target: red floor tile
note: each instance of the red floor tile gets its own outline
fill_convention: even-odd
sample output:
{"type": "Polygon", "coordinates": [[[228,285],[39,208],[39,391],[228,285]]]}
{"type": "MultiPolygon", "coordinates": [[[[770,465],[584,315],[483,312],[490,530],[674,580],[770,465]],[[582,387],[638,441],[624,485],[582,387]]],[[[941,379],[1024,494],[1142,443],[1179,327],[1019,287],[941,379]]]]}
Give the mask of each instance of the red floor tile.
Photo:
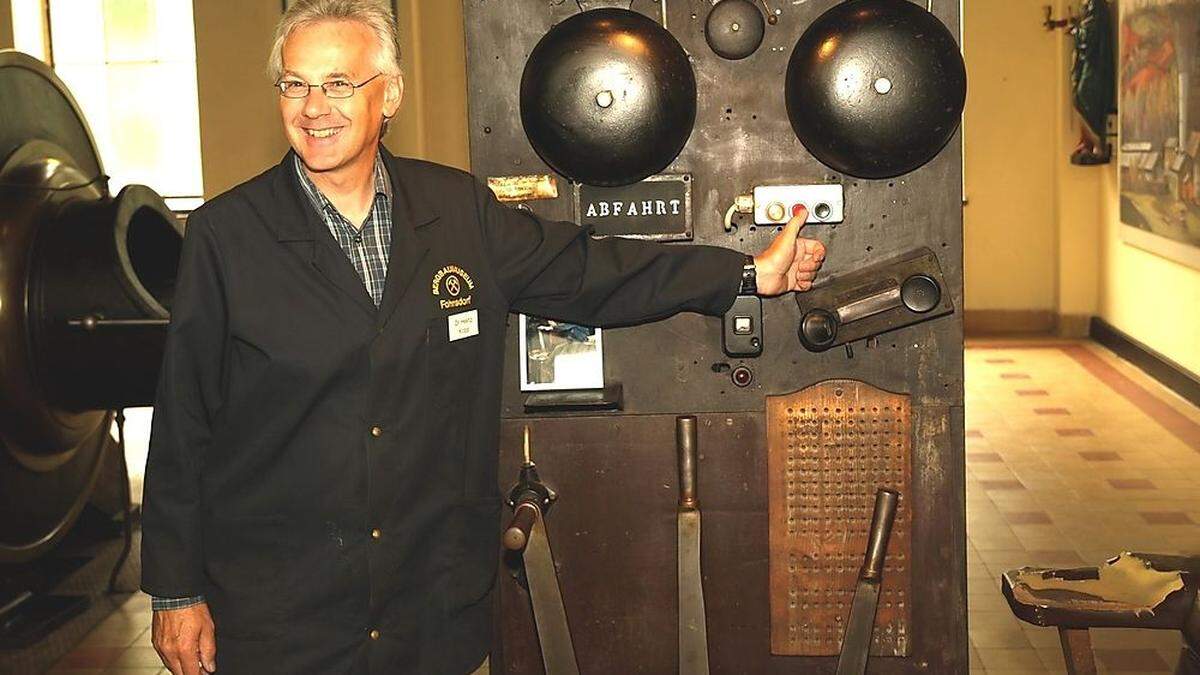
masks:
{"type": "Polygon", "coordinates": [[[995,480],[980,480],[979,483],[984,490],[1024,490],[1025,486],[1018,480],[1004,479],[999,479],[995,480]]]}
{"type": "Polygon", "coordinates": [[[1057,429],[1055,430],[1058,436],[1063,437],[1087,437],[1094,436],[1094,432],[1090,429],[1082,428],[1073,428],[1069,429],[1057,429]]]}
{"type": "Polygon", "coordinates": [[[1186,512],[1140,512],[1140,514],[1147,523],[1153,525],[1191,525],[1193,522],[1186,512]]]}
{"type": "Polygon", "coordinates": [[[1008,524],[1021,525],[1052,524],[1052,521],[1046,513],[1041,511],[1031,511],[1029,512],[1013,512],[1004,514],[1008,524]]]}
{"type": "Polygon", "coordinates": [[[1109,451],[1082,451],[1078,453],[1085,461],[1121,461],[1122,459],[1118,453],[1109,451]]]}

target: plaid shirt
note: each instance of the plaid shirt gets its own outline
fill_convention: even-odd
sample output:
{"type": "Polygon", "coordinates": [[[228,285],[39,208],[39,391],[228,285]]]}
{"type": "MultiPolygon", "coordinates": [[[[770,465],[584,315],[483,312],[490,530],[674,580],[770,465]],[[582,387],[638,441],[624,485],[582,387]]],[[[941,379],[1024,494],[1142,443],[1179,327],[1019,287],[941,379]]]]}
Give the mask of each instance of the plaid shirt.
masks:
{"type": "Polygon", "coordinates": [[[315,210],[323,219],[330,232],[350,260],[377,307],[381,303],[384,288],[392,236],[392,197],[390,180],[381,157],[377,153],[373,177],[376,193],[370,213],[359,229],[355,228],[320,191],[305,172],[300,158],[295,156],[295,168],[302,188],[310,199],[315,210]]]}
{"type": "MultiPolygon", "coordinates": [[[[389,258],[392,230],[391,210],[392,196],[390,180],[381,157],[377,154],[373,178],[376,192],[371,211],[360,229],[356,229],[317,188],[305,172],[299,157],[295,157],[295,168],[302,188],[363,281],[376,306],[381,303],[389,258]]],[[[152,597],[152,611],[166,611],[184,608],[205,602],[204,596],[178,598],[152,597]]]]}

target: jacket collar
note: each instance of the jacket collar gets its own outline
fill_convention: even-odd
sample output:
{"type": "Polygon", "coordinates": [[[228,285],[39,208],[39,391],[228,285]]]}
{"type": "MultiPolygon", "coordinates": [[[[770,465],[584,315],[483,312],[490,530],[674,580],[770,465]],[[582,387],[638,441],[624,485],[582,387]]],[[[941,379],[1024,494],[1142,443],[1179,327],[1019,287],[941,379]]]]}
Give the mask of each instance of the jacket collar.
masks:
{"type": "MultiPolygon", "coordinates": [[[[271,173],[270,182],[270,206],[259,211],[279,241],[311,241],[326,228],[309,206],[309,202],[292,167],[296,154],[290,149],[271,173]]],[[[387,167],[392,186],[393,202],[393,227],[410,228],[423,227],[439,219],[440,215],[434,203],[426,193],[413,189],[416,165],[405,159],[396,157],[380,145],[381,156],[387,167]]]]}
{"type": "Polygon", "coordinates": [[[380,150],[392,183],[393,234],[384,293],[380,306],[376,308],[351,265],[304,193],[293,167],[294,151],[289,151],[273,170],[269,185],[270,202],[258,210],[280,242],[312,242],[312,264],[325,276],[349,295],[353,301],[375,317],[380,329],[388,321],[429,247],[418,230],[437,221],[440,216],[429,194],[414,187],[420,183],[416,163],[395,157],[381,146],[380,150]]]}

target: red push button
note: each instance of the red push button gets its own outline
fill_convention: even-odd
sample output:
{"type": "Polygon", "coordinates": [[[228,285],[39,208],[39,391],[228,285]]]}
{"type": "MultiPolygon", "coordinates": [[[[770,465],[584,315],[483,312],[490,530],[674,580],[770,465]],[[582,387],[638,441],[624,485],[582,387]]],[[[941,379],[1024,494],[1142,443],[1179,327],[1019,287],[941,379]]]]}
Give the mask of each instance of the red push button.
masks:
{"type": "Polygon", "coordinates": [[[806,207],[802,204],[795,204],[792,208],[792,217],[796,217],[801,214],[802,210],[807,211],[806,207]]]}

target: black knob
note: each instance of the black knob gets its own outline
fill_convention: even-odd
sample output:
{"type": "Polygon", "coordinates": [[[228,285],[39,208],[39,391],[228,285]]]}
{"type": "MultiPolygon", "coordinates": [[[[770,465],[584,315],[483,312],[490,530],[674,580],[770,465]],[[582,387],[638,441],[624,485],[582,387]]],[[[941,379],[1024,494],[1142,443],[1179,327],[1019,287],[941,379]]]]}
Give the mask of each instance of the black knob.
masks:
{"type": "Polygon", "coordinates": [[[936,281],[927,275],[920,274],[911,276],[904,281],[901,288],[901,299],[904,305],[910,310],[917,313],[925,313],[937,307],[940,302],[941,296],[940,288],[936,281]]]}
{"type": "Polygon", "coordinates": [[[801,338],[805,345],[811,348],[825,348],[833,344],[836,339],[838,327],[838,322],[835,316],[827,310],[821,309],[814,309],[805,314],[801,323],[801,338]]]}

